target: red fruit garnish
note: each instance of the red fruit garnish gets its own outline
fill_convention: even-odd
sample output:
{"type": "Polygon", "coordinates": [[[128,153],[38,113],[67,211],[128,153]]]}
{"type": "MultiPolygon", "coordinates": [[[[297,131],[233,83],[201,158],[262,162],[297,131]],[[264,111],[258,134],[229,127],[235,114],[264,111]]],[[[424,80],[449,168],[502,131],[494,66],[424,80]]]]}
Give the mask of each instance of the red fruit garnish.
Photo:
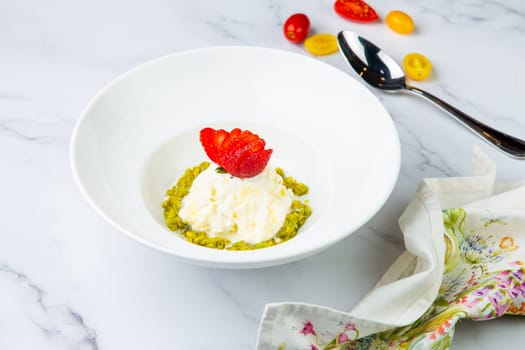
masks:
{"type": "Polygon", "coordinates": [[[234,176],[243,178],[248,177],[252,177],[262,172],[266,166],[270,158],[273,151],[272,149],[267,149],[269,150],[264,150],[251,154],[242,160],[238,166],[236,173],[239,174],[234,176]]]}
{"type": "Polygon", "coordinates": [[[208,156],[213,162],[218,163],[219,159],[220,150],[221,146],[225,139],[229,134],[228,132],[222,129],[218,130],[215,130],[211,128],[203,128],[200,133],[200,140],[203,147],[205,151],[208,156]]]}
{"type": "Polygon", "coordinates": [[[246,178],[253,177],[261,173],[266,166],[272,153],[272,149],[265,149],[265,141],[257,135],[247,130],[241,130],[236,128],[229,132],[222,129],[217,130],[210,128],[203,128],[200,133],[200,141],[206,153],[211,160],[232,175],[241,178],[246,178]]]}
{"type": "MultiPolygon", "coordinates": [[[[219,150],[220,153],[223,154],[225,149],[227,149],[229,146],[241,132],[241,129],[237,128],[236,128],[228,132],[226,130],[226,136],[223,143],[222,142],[221,147],[219,150]]],[[[217,130],[218,133],[221,130],[217,130]]]]}

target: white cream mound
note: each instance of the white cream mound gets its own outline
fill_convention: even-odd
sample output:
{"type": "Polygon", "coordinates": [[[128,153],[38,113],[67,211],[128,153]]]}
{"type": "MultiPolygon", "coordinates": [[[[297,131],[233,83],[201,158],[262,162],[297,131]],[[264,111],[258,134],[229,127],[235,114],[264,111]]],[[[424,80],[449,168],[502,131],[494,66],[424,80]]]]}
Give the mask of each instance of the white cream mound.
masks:
{"type": "Polygon", "coordinates": [[[206,232],[209,237],[223,237],[233,241],[244,241],[250,243],[255,243],[271,239],[281,229],[294,197],[293,192],[285,187],[281,176],[277,174],[274,168],[267,167],[261,174],[251,178],[242,179],[233,177],[229,174],[221,174],[216,172],[215,168],[212,164],[194,180],[189,192],[183,199],[179,215],[182,220],[190,225],[192,230],[206,232]]]}

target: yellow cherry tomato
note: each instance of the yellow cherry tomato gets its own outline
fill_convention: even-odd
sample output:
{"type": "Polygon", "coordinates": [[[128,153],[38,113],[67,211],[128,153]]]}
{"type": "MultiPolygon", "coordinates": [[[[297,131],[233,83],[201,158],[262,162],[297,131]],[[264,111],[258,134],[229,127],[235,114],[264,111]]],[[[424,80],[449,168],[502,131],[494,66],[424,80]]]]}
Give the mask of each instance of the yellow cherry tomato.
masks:
{"type": "Polygon", "coordinates": [[[407,14],[401,11],[395,10],[388,13],[386,17],[386,23],[390,29],[397,33],[402,34],[407,34],[411,33],[414,29],[414,23],[412,18],[407,14]]]}
{"type": "Polygon", "coordinates": [[[430,75],[432,71],[432,65],[429,59],[425,56],[421,54],[417,53],[408,53],[404,58],[403,62],[404,68],[408,76],[412,79],[418,81],[426,79],[430,75]]]}
{"type": "Polygon", "coordinates": [[[335,35],[323,33],[321,34],[316,34],[309,37],[305,40],[304,45],[307,51],[314,55],[319,56],[327,55],[332,54],[338,51],[337,39],[335,35]]]}

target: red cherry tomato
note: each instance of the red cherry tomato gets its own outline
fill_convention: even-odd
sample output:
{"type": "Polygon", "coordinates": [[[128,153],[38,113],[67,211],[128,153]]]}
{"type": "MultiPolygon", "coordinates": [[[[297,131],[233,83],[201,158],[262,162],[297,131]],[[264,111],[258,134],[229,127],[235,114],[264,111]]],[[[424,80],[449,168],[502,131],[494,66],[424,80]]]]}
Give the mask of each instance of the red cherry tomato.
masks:
{"type": "Polygon", "coordinates": [[[294,14],[287,19],[284,25],[283,30],[285,37],[290,41],[295,43],[299,43],[303,41],[307,36],[309,29],[310,25],[310,21],[306,15],[301,13],[296,13],[298,14],[294,14]]]}
{"type": "Polygon", "coordinates": [[[341,16],[345,18],[353,21],[362,22],[371,22],[376,21],[379,17],[374,9],[364,1],[360,0],[337,0],[334,4],[334,8],[336,12],[341,16]]]}

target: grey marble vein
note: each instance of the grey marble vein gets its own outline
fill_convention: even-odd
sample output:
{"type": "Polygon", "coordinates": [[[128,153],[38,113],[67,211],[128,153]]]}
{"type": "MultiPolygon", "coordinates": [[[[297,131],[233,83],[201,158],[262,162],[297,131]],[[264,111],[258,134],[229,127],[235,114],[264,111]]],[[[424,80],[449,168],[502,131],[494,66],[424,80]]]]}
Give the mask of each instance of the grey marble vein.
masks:
{"type": "MultiPolygon", "coordinates": [[[[389,243],[397,247],[402,248],[404,247],[404,243],[403,239],[401,235],[393,235],[390,233],[386,232],[383,230],[370,224],[368,225],[361,230],[366,231],[368,231],[377,238],[384,241],[389,243]]],[[[367,235],[363,235],[363,237],[367,237],[367,235]]]]}
{"type": "Polygon", "coordinates": [[[445,159],[441,155],[440,153],[428,148],[420,139],[417,134],[406,125],[398,120],[396,120],[396,124],[402,127],[405,132],[415,143],[408,143],[405,137],[403,142],[402,140],[402,145],[410,147],[418,155],[419,159],[417,167],[421,172],[425,172],[427,168],[430,168],[439,171],[438,175],[447,176],[455,176],[457,172],[447,164],[445,159]]]}
{"type": "Polygon", "coordinates": [[[449,0],[440,2],[438,8],[432,4],[422,4],[419,10],[422,13],[439,17],[444,22],[451,25],[464,24],[484,25],[486,23],[496,23],[508,27],[510,24],[514,29],[525,30],[524,24],[525,12],[521,11],[518,7],[512,7],[504,2],[494,1],[482,1],[460,2],[453,0],[449,0]],[[504,17],[507,19],[501,22],[494,20],[498,17],[504,17]]]}
{"type": "Polygon", "coordinates": [[[46,294],[44,290],[29,279],[27,275],[5,264],[0,265],[0,266],[0,272],[13,278],[14,282],[30,290],[34,296],[33,301],[45,316],[43,320],[32,320],[32,322],[44,335],[50,341],[58,339],[67,344],[70,349],[84,349],[99,350],[96,332],[86,324],[81,314],[69,306],[65,305],[54,305],[46,301],[46,294]],[[77,332],[71,332],[65,328],[74,327],[77,332]]]}
{"type": "Polygon", "coordinates": [[[271,0],[269,0],[268,7],[271,12],[274,16],[276,20],[276,25],[280,26],[284,25],[285,20],[283,17],[282,12],[283,8],[281,4],[278,2],[271,0]]]}
{"type": "Polygon", "coordinates": [[[216,270],[210,269],[210,275],[215,285],[224,296],[231,301],[231,302],[237,309],[243,317],[253,323],[258,324],[259,318],[249,313],[246,309],[245,305],[243,305],[235,295],[228,289],[226,287],[222,282],[218,275],[216,270]]]}
{"type": "Polygon", "coordinates": [[[240,21],[232,17],[226,16],[224,14],[216,12],[213,17],[213,20],[209,19],[204,22],[207,26],[211,27],[215,31],[221,33],[223,37],[237,41],[243,41],[236,33],[237,31],[235,27],[241,25],[240,21]],[[233,26],[234,28],[230,30],[230,26],[233,26]]]}
{"type": "Polygon", "coordinates": [[[16,101],[20,101],[29,102],[30,100],[30,98],[26,96],[17,94],[10,92],[6,91],[8,92],[0,92],[0,101],[7,101],[7,100],[11,101],[15,100],[16,101]]]}
{"type": "MultiPolygon", "coordinates": [[[[521,10],[517,7],[512,7],[508,5],[508,1],[499,1],[483,0],[483,4],[489,4],[502,9],[508,14],[515,15],[523,19],[525,19],[525,11],[519,11],[521,10]]],[[[522,4],[522,0],[518,1],[522,4]]],[[[517,0],[517,4],[519,4],[517,0]]]]}
{"type": "MultiPolygon", "coordinates": [[[[481,107],[479,103],[471,99],[467,96],[459,98],[458,96],[450,92],[450,86],[443,84],[438,84],[433,87],[433,92],[439,97],[445,99],[445,101],[451,104],[472,117],[484,123],[488,124],[488,120],[492,120],[495,122],[503,122],[517,129],[523,128],[524,124],[519,121],[522,121],[514,116],[505,115],[500,112],[495,113],[489,113],[486,109],[481,107]]],[[[492,127],[498,128],[496,124],[491,124],[492,127]]],[[[494,108],[497,109],[497,105],[495,105],[494,108]]]]}
{"type": "Polygon", "coordinates": [[[46,135],[31,135],[29,132],[23,131],[12,126],[5,122],[0,125],[0,135],[12,137],[25,141],[37,143],[43,145],[49,144],[53,142],[54,138],[46,135]]]}

